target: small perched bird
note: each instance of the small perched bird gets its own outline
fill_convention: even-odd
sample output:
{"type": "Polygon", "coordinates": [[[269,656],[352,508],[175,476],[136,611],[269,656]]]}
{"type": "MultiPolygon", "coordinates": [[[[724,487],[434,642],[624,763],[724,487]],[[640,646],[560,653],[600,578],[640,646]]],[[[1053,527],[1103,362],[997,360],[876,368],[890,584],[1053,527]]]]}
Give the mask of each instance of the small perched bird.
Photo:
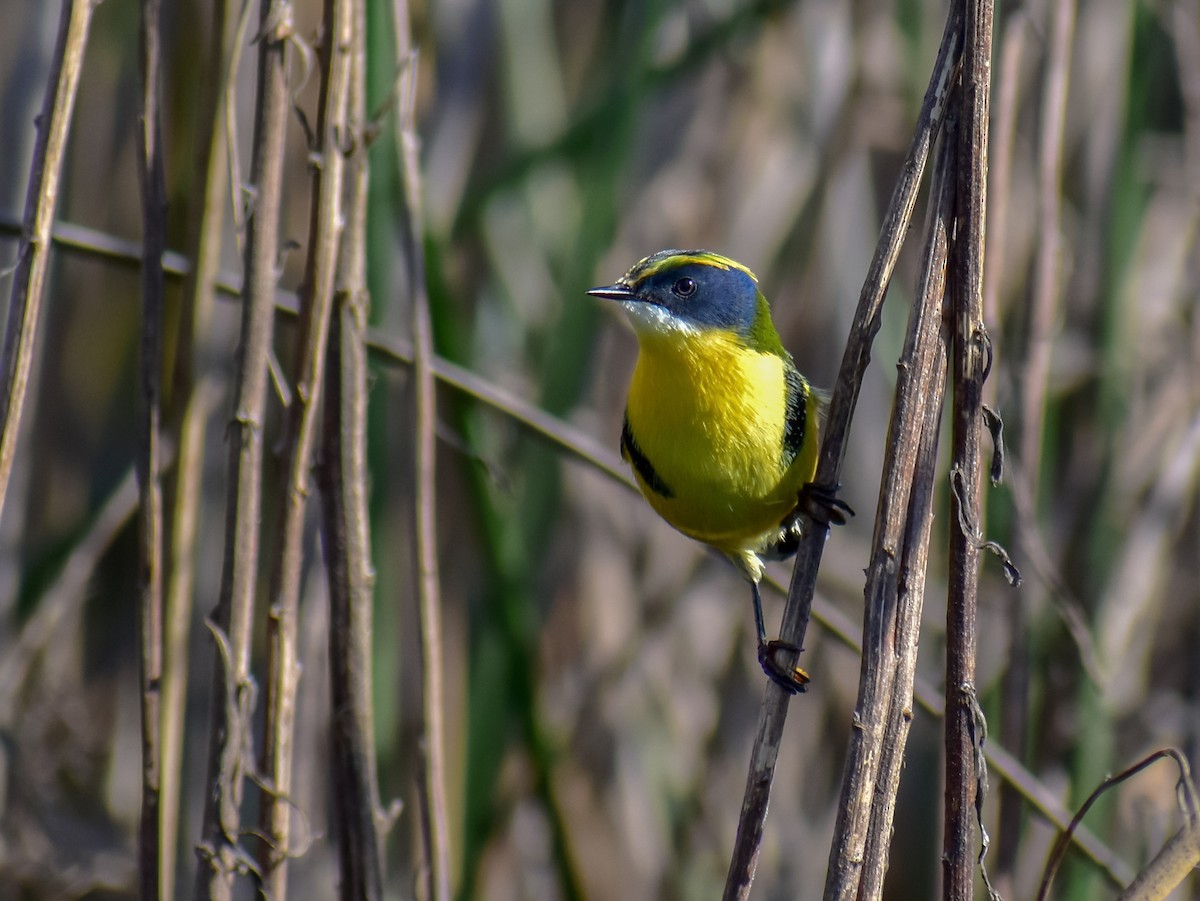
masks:
{"type": "Polygon", "coordinates": [[[663,250],[640,261],[613,285],[592,289],[587,294],[617,301],[629,317],[640,346],[629,392],[620,443],[623,458],[630,464],[642,494],[659,515],[679,531],[724,553],[751,583],[760,663],[767,674],[790,692],[802,691],[809,678],[803,670],[776,663],[776,651],[797,649],[785,643],[766,639],[759,584],[764,573],[763,559],[784,559],[795,552],[800,538],[800,505],[827,521],[842,522],[849,509],[829,491],[811,486],[817,463],[821,399],[797,369],[774,327],[767,302],[750,270],[731,259],[703,250],[663,250]]]}

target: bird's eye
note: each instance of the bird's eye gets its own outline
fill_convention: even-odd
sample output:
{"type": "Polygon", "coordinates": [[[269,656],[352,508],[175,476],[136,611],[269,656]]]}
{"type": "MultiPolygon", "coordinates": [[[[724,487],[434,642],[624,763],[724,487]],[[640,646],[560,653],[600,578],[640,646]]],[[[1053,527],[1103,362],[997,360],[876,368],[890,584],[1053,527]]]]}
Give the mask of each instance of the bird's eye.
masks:
{"type": "Polygon", "coordinates": [[[692,278],[684,277],[677,280],[674,284],[672,290],[675,295],[681,298],[687,298],[694,294],[697,288],[696,283],[692,278]]]}

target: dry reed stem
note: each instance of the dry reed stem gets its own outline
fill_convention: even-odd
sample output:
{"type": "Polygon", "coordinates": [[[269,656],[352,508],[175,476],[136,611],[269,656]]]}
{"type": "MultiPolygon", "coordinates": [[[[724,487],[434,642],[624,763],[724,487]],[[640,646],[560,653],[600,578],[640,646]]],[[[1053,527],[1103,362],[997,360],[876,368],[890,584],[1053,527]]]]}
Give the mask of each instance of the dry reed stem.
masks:
{"type": "Polygon", "coordinates": [[[286,42],[291,38],[291,5],[284,0],[263,3],[259,44],[259,66],[252,173],[253,199],[245,248],[246,292],[242,308],[241,340],[237,360],[234,415],[229,430],[229,492],[226,511],[225,554],[219,601],[211,619],[220,654],[214,664],[213,705],[205,807],[196,884],[197,897],[231,899],[235,874],[249,867],[249,857],[240,846],[243,778],[255,764],[250,754],[250,724],[255,689],[249,663],[259,559],[259,525],[261,520],[263,435],[269,356],[273,327],[278,255],[285,126],[290,105],[285,62],[286,42]]]}
{"type": "Polygon", "coordinates": [[[272,557],[267,633],[267,678],[265,688],[265,725],[260,770],[268,788],[259,811],[263,837],[258,856],[264,884],[270,897],[287,897],[287,861],[291,854],[291,827],[295,712],[300,671],[297,637],[303,558],[303,542],[312,462],[343,220],[344,154],[342,143],[346,138],[352,20],[350,0],[327,0],[324,10],[323,41],[320,51],[321,80],[312,168],[313,177],[307,259],[299,302],[299,326],[296,337],[296,372],[291,375],[296,392],[288,411],[278,517],[279,540],[272,557]]]}
{"type": "Polygon", "coordinates": [[[28,386],[51,251],[51,228],[57,203],[67,142],[92,15],[97,0],[65,0],[42,108],[38,120],[38,130],[27,190],[21,241],[11,290],[3,347],[0,357],[0,514],[3,508],[19,437],[23,408],[28,386]]]}
{"type": "Polygon", "coordinates": [[[161,258],[165,248],[167,207],[161,129],[162,56],[159,0],[142,0],[139,49],[140,53],[139,138],[136,144],[143,222],[142,301],[136,468],[140,492],[138,544],[139,638],[142,782],[138,853],[139,890],[142,898],[155,898],[161,890],[160,797],[162,773],[161,720],[163,653],[163,511],[160,432],[165,281],[161,258]]]}
{"type": "Polygon", "coordinates": [[[340,896],[345,899],[382,899],[382,835],[387,824],[379,806],[371,699],[370,641],[374,582],[370,550],[366,455],[367,380],[365,340],[368,305],[365,252],[367,201],[367,162],[365,102],[365,11],[360,1],[351,6],[353,18],[347,137],[352,148],[347,158],[345,220],[338,265],[338,284],[330,330],[326,378],[321,459],[318,471],[322,495],[323,532],[330,597],[329,649],[332,708],[332,781],[340,873],[340,896]]]}
{"type": "Polygon", "coordinates": [[[935,470],[947,365],[949,332],[944,306],[949,235],[954,221],[954,165],[956,132],[952,113],[945,124],[930,194],[931,211],[919,282],[901,355],[891,423],[887,434],[883,476],[867,578],[862,667],[854,730],[849,744],[835,836],[836,860],[849,875],[843,897],[881,898],[887,870],[896,798],[912,714],[913,690],[933,505],[935,470]],[[852,862],[862,861],[858,880],[853,880],[852,862]]]}
{"type": "Polygon", "coordinates": [[[968,900],[973,894],[975,818],[983,774],[978,767],[982,741],[975,690],[976,618],[979,555],[982,401],[982,388],[990,349],[982,309],[982,288],[987,176],[987,134],[991,69],[992,7],[990,0],[969,0],[965,4],[960,130],[957,170],[957,230],[953,246],[951,278],[954,333],[954,372],[951,480],[952,488],[950,543],[950,567],[947,610],[944,833],[943,840],[943,898],[968,900]]]}

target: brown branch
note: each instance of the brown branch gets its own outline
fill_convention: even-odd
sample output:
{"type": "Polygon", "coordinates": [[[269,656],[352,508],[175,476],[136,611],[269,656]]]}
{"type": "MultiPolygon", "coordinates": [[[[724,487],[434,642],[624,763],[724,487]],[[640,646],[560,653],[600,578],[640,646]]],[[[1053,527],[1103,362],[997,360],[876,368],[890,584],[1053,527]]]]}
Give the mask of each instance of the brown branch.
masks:
{"type": "Polygon", "coordinates": [[[332,707],[332,774],[335,821],[339,844],[340,892],[344,900],[382,898],[382,816],[379,809],[371,700],[370,639],[374,573],[371,562],[367,497],[366,442],[367,380],[365,338],[369,299],[366,286],[365,246],[367,202],[367,148],[365,144],[365,13],[362,2],[353,3],[353,25],[348,138],[354,145],[347,162],[345,218],[338,269],[338,286],[330,329],[325,394],[321,459],[318,474],[322,494],[323,534],[330,594],[329,652],[332,707]]]}
{"type": "Polygon", "coordinates": [[[50,257],[50,233],[58,197],[63,161],[95,0],[65,0],[48,81],[38,122],[38,131],[26,196],[22,235],[11,291],[3,347],[0,353],[0,513],[4,505],[19,436],[50,257]]]}
{"type": "Polygon", "coordinates": [[[143,235],[140,376],[137,408],[139,428],[136,468],[140,492],[138,560],[142,766],[142,791],[138,849],[139,889],[142,898],[158,897],[161,890],[160,801],[161,777],[161,682],[163,662],[163,513],[160,434],[165,280],[161,259],[165,248],[167,204],[161,134],[162,52],[160,26],[161,6],[159,0],[142,0],[140,30],[140,133],[136,148],[141,192],[143,235]]]}
{"type": "Polygon", "coordinates": [[[952,252],[952,305],[954,325],[952,475],[958,489],[952,492],[947,620],[945,747],[946,758],[945,815],[943,846],[943,896],[948,899],[970,899],[973,889],[975,829],[980,773],[976,766],[981,738],[976,727],[978,711],[975,697],[976,611],[980,541],[964,524],[978,528],[980,504],[982,389],[988,354],[988,339],[982,316],[982,281],[985,228],[988,118],[991,64],[992,8],[991,0],[966,0],[957,188],[957,230],[952,252]]]}
{"type": "Polygon", "coordinates": [[[345,158],[341,144],[346,137],[352,19],[350,0],[327,0],[324,11],[321,71],[309,235],[309,250],[300,298],[299,325],[296,341],[295,397],[288,411],[280,508],[277,520],[280,537],[272,562],[267,640],[266,716],[260,770],[270,790],[263,800],[259,818],[264,839],[258,858],[268,897],[287,897],[287,861],[291,853],[290,829],[295,709],[299,676],[297,638],[306,502],[324,370],[337,260],[341,240],[345,158]]]}
{"type": "Polygon", "coordinates": [[[229,429],[229,490],[226,513],[226,544],[219,602],[212,616],[214,635],[222,652],[214,666],[213,710],[204,819],[197,873],[197,897],[225,899],[232,896],[234,875],[248,860],[239,846],[241,827],[240,809],[245,771],[254,765],[248,755],[250,718],[253,699],[250,653],[259,552],[259,524],[261,517],[261,472],[267,379],[277,277],[278,242],[285,129],[289,103],[285,61],[285,45],[291,34],[291,7],[287,0],[274,0],[263,5],[259,43],[259,67],[252,174],[254,196],[245,253],[246,294],[242,309],[241,341],[237,361],[234,417],[229,429]]]}
{"type": "MultiPolygon", "coordinates": [[[[869,358],[872,339],[879,329],[882,303],[910,219],[922,173],[943,114],[946,96],[958,55],[960,28],[956,23],[959,10],[957,3],[952,9],[910,149],[888,207],[880,237],[860,298],[832,398],[815,481],[829,487],[838,483],[849,425],[869,358]]],[[[761,710],[733,852],[724,892],[725,899],[747,898],[755,870],[789,697],[778,685],[768,682],[761,710]]],[[[812,606],[816,575],[829,527],[810,521],[797,553],[792,581],[781,627],[781,640],[802,648],[812,606]]]]}
{"type": "Polygon", "coordinates": [[[846,881],[827,895],[866,898],[881,898],[888,863],[895,804],[912,713],[913,689],[933,505],[936,460],[947,367],[949,331],[944,309],[948,241],[954,218],[955,119],[951,112],[945,124],[931,191],[931,213],[919,282],[900,359],[892,418],[886,441],[884,468],[865,592],[864,642],[855,729],[851,735],[828,870],[846,881]]]}

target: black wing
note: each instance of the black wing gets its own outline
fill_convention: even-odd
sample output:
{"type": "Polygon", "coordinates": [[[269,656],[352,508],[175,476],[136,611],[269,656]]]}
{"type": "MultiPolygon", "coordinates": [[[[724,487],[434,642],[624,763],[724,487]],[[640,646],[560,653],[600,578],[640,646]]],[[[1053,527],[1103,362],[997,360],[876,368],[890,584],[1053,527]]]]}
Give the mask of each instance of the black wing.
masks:
{"type": "Polygon", "coordinates": [[[655,493],[665,498],[674,498],[674,493],[658,474],[655,468],[640,448],[633,434],[626,415],[623,424],[620,445],[622,457],[630,463],[645,485],[655,493]]]}
{"type": "Polygon", "coordinates": [[[811,392],[808,383],[793,366],[785,366],[785,396],[786,418],[783,437],[782,460],[784,469],[789,466],[803,447],[806,434],[807,420],[807,409],[811,396],[811,392]]]}

